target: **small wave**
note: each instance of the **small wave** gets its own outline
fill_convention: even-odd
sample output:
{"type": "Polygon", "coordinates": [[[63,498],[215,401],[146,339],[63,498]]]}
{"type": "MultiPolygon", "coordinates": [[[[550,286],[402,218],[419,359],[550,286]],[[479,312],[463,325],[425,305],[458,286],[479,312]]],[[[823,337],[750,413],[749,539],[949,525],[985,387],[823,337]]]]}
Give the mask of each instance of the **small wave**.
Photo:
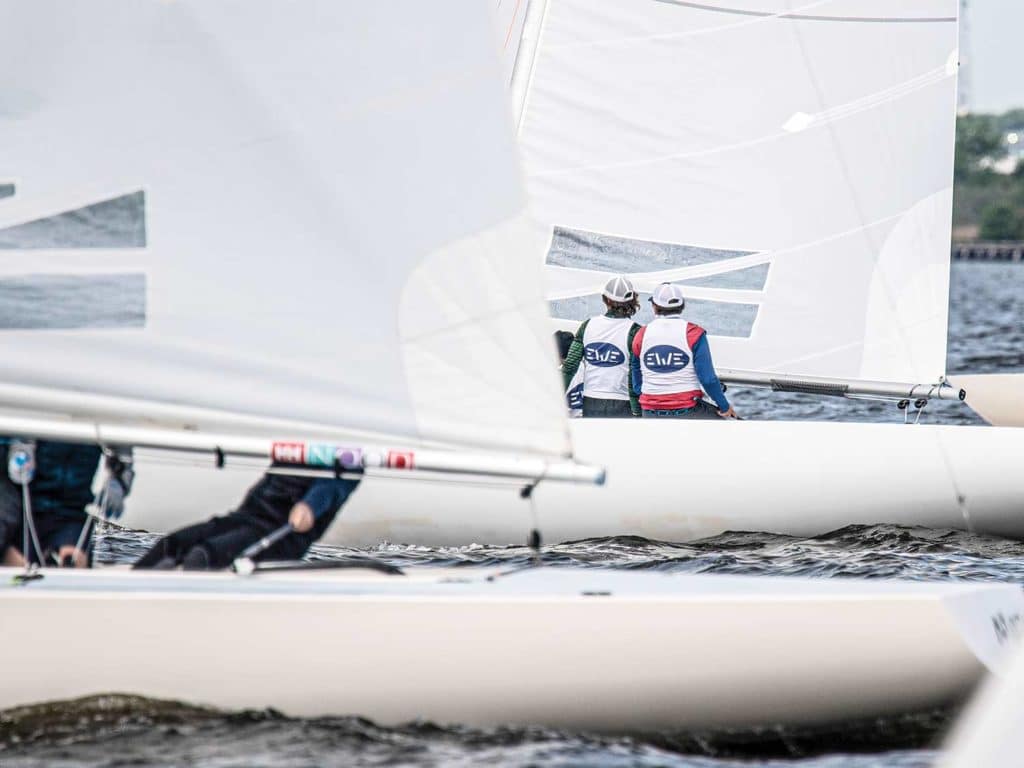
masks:
{"type": "MultiPolygon", "coordinates": [[[[684,544],[652,540],[637,536],[594,538],[542,546],[539,558],[546,565],[654,570],[672,573],[716,573],[833,578],[898,578],[923,581],[950,580],[1024,582],[1024,543],[959,531],[878,524],[848,526],[815,537],[800,537],[773,533],[732,531],[710,538],[684,544]]],[[[527,566],[539,555],[527,546],[495,546],[427,547],[384,544],[366,549],[316,545],[309,554],[309,560],[333,560],[367,556],[400,567],[527,566]]],[[[133,563],[157,538],[152,534],[105,527],[96,538],[96,559],[98,564],[133,563]]]]}
{"type": "Polygon", "coordinates": [[[665,732],[652,735],[605,736],[543,728],[505,726],[483,729],[418,721],[387,728],[360,717],[288,718],[272,710],[228,712],[183,703],[116,694],[109,694],[0,711],[0,751],[5,766],[166,766],[170,748],[184,765],[250,766],[337,765],[406,765],[439,766],[488,764],[502,766],[599,764],[606,766],[751,766],[750,759],[766,760],[758,765],[777,765],[776,761],[811,757],[837,750],[852,753],[915,749],[911,754],[892,753],[892,760],[875,754],[861,761],[851,757],[843,765],[925,766],[928,753],[922,752],[949,723],[950,711],[940,710],[812,728],[765,728],[737,731],[665,732]]]}

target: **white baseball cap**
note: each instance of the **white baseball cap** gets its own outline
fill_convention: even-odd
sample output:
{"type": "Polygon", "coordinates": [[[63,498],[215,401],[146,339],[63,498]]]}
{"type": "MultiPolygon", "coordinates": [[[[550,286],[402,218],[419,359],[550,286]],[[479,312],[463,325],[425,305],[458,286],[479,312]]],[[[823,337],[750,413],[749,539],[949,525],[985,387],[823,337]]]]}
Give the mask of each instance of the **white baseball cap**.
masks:
{"type": "Polygon", "coordinates": [[[659,285],[655,290],[651,298],[652,303],[659,308],[667,309],[671,309],[684,306],[684,297],[681,289],[676,285],[667,282],[659,285]]]}
{"type": "Polygon", "coordinates": [[[636,296],[636,292],[632,283],[627,277],[620,275],[612,278],[607,282],[603,290],[602,295],[609,300],[616,302],[627,302],[633,300],[636,296]]]}

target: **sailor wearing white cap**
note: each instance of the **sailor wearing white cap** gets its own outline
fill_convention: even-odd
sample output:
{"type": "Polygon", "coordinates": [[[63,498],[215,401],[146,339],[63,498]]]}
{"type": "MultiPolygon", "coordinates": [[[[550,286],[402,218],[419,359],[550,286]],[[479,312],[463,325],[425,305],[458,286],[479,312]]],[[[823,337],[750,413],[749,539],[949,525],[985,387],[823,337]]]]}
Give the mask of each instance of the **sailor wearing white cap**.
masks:
{"type": "Polygon", "coordinates": [[[606,310],[605,314],[589,318],[580,325],[562,367],[564,384],[568,391],[582,363],[583,369],[583,417],[625,418],[640,415],[637,393],[630,386],[629,351],[640,326],[630,320],[639,308],[637,292],[629,279],[624,276],[615,276],[606,283],[602,295],[606,310]]]}
{"type": "Polygon", "coordinates": [[[631,356],[630,362],[632,387],[640,393],[639,400],[644,417],[693,418],[736,418],[736,414],[726,398],[721,384],[715,372],[705,331],[702,327],[684,320],[681,315],[686,302],[679,286],[663,282],[655,291],[651,299],[656,318],[636,334],[630,346],[631,356]],[[715,402],[716,406],[703,399],[705,393],[715,402]]]}

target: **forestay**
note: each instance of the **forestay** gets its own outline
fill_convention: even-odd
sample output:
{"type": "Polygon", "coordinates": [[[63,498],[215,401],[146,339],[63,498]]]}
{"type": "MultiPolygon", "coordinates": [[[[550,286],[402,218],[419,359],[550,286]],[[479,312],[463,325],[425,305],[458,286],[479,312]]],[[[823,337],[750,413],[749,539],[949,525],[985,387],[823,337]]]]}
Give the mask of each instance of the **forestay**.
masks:
{"type": "Polygon", "coordinates": [[[5,349],[3,378],[36,403],[51,402],[84,417],[97,396],[110,397],[138,422],[244,424],[262,433],[288,423],[366,441],[414,441],[561,455],[569,449],[541,282],[545,232],[529,220],[494,40],[493,8],[472,0],[427,4],[412,0],[341,4],[327,0],[135,0],[1,0],[0,10],[0,297],[0,334],[5,349]]]}
{"type": "Polygon", "coordinates": [[[525,37],[540,39],[535,58],[516,68],[520,136],[534,211],[555,228],[548,260],[554,316],[577,319],[596,309],[598,288],[610,272],[632,272],[644,292],[666,279],[684,285],[690,318],[709,327],[718,366],[780,373],[881,381],[936,383],[945,370],[945,362],[957,54],[957,0],[535,0],[525,37]]]}

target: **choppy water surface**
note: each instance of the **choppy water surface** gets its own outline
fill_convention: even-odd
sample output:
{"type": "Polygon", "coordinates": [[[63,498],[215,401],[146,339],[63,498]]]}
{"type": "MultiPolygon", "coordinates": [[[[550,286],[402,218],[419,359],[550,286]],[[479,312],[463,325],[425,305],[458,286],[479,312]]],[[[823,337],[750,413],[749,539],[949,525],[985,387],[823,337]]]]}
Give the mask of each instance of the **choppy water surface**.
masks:
{"type": "MultiPolygon", "coordinates": [[[[714,768],[750,765],[795,768],[920,768],[934,764],[937,743],[953,713],[934,711],[811,731],[766,730],[744,733],[671,733],[613,738],[535,728],[476,729],[419,722],[389,729],[355,717],[293,720],[272,711],[229,713],[128,697],[101,697],[70,704],[23,709],[0,714],[0,765],[14,767],[203,765],[208,766],[470,766],[680,766],[714,768]]],[[[878,525],[849,527],[810,539],[759,532],[735,532],[684,545],[624,536],[545,546],[545,563],[649,569],[678,573],[724,573],[844,577],[977,580],[1024,583],[1024,544],[959,532],[878,525]]],[[[953,266],[948,369],[950,374],[1024,370],[1024,265],[958,264],[953,266]]],[[[839,420],[903,420],[893,406],[749,390],[730,392],[739,410],[749,418],[805,418],[839,420]]],[[[484,547],[436,548],[381,546],[371,554],[399,566],[525,564],[533,555],[526,547],[484,547]]],[[[146,534],[111,529],[98,538],[97,559],[101,562],[133,561],[153,539],[146,534]]],[[[981,423],[963,405],[948,403],[930,406],[922,419],[952,423],[981,423]]],[[[351,554],[341,548],[317,547],[312,557],[331,558],[351,554]]]]}

